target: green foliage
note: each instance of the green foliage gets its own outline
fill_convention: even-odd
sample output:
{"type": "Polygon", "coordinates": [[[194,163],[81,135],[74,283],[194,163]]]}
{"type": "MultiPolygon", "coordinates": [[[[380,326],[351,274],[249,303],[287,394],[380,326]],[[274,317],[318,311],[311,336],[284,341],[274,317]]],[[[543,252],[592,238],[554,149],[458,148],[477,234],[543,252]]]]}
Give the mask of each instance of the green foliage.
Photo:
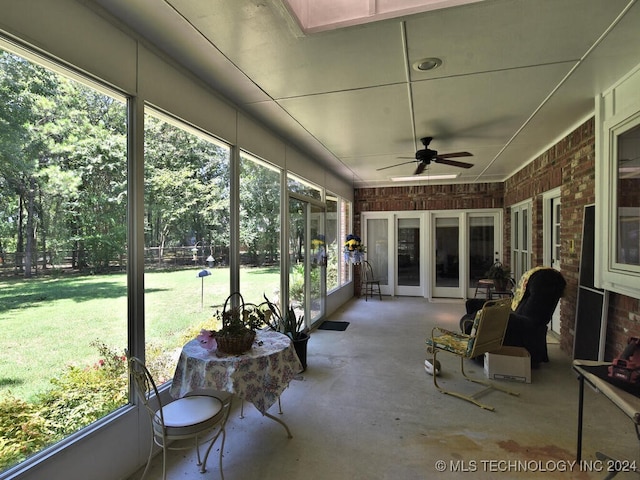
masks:
{"type": "Polygon", "coordinates": [[[509,280],[511,273],[509,267],[503,266],[501,262],[495,262],[489,269],[485,274],[486,278],[500,281],[509,280]]]}
{"type": "Polygon", "coordinates": [[[247,250],[250,262],[255,265],[272,264],[278,260],[280,248],[280,173],[246,158],[242,158],[241,166],[239,192],[240,202],[240,240],[247,250]]]}
{"type": "Polygon", "coordinates": [[[95,365],[84,368],[69,366],[67,371],[61,377],[52,379],[52,388],[39,396],[38,401],[42,406],[42,415],[47,419],[55,435],[62,438],[94,422],[128,402],[127,393],[128,376],[127,363],[125,355],[116,353],[108,348],[105,344],[96,341],[92,345],[98,349],[101,358],[95,365]]]}
{"type": "Polygon", "coordinates": [[[302,304],[304,300],[304,289],[305,285],[304,270],[304,264],[300,263],[301,264],[296,264],[291,267],[291,271],[289,283],[289,294],[290,300],[298,303],[302,304]]]}
{"type": "Polygon", "coordinates": [[[47,445],[52,434],[52,430],[46,418],[39,413],[42,406],[26,402],[13,396],[9,395],[0,402],[0,469],[5,469],[27,458],[30,454],[38,451],[47,445]]]}
{"type": "Polygon", "coordinates": [[[9,395],[0,402],[0,468],[4,469],[20,461],[103,417],[128,402],[128,370],[125,356],[117,353],[101,342],[96,341],[92,345],[98,349],[101,358],[95,365],[82,368],[71,366],[60,376],[51,380],[52,387],[44,393],[40,394],[34,402],[26,402],[9,395]]]}
{"type": "Polygon", "coordinates": [[[304,316],[302,315],[298,317],[294,307],[290,306],[284,314],[282,312],[277,305],[273,303],[264,295],[266,310],[265,316],[267,325],[272,329],[281,333],[288,335],[291,339],[296,340],[306,332],[306,328],[304,326],[304,316]]]}
{"type": "Polygon", "coordinates": [[[248,330],[255,330],[261,327],[265,324],[265,312],[257,306],[252,304],[245,304],[240,294],[236,293],[230,296],[225,303],[223,310],[216,310],[214,316],[215,322],[222,325],[214,334],[218,337],[235,336],[244,333],[248,330]],[[241,304],[235,305],[230,304],[233,299],[241,301],[241,304]]]}
{"type": "Polygon", "coordinates": [[[341,252],[337,240],[328,245],[327,253],[328,253],[327,265],[326,274],[326,279],[327,291],[330,291],[338,287],[338,280],[339,258],[341,252]]]}

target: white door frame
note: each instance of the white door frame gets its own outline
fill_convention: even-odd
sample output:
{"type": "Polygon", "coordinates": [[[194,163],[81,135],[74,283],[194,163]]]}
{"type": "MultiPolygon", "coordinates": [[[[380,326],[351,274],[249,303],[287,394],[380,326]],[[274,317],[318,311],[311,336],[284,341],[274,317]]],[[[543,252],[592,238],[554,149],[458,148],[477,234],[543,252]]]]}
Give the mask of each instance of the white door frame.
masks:
{"type": "MultiPolygon", "coordinates": [[[[556,252],[561,252],[561,249],[557,247],[560,241],[558,229],[560,226],[561,218],[559,218],[557,206],[561,209],[561,187],[543,193],[543,264],[550,266],[561,272],[562,262],[562,258],[556,258],[556,252]]],[[[560,304],[562,300],[561,298],[553,314],[550,326],[551,331],[560,336],[560,304]]]]}

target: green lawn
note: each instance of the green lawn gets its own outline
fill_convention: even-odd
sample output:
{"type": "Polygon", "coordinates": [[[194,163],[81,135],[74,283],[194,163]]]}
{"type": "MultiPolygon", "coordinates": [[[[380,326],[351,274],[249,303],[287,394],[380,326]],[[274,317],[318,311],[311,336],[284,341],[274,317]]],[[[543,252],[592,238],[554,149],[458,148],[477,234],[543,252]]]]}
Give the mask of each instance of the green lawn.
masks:
{"type": "MultiPolygon", "coordinates": [[[[0,326],[2,333],[0,344],[0,398],[10,392],[14,395],[26,399],[47,388],[50,379],[62,372],[66,365],[90,366],[99,360],[97,350],[91,343],[98,340],[118,351],[123,351],[127,344],[127,291],[125,274],[43,277],[26,280],[17,278],[0,279],[0,326]]],[[[197,277],[199,268],[167,272],[149,272],[145,274],[145,325],[147,341],[159,346],[161,350],[179,347],[186,331],[211,317],[216,308],[220,308],[229,293],[229,269],[210,269],[212,275],[202,279],[197,277]]],[[[243,269],[241,276],[243,293],[249,291],[247,301],[257,302],[264,292],[270,293],[279,281],[279,269],[243,269]]]]}

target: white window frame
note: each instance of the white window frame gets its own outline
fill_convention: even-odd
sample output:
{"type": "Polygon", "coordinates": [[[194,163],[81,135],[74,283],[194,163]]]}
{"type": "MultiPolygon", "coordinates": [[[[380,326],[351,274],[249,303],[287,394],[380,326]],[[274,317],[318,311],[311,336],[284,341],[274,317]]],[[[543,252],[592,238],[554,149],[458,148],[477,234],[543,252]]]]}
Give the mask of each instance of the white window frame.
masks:
{"type": "Polygon", "coordinates": [[[596,161],[597,190],[596,195],[596,224],[603,227],[597,229],[596,240],[596,250],[605,253],[597,260],[595,282],[597,287],[612,291],[636,298],[640,298],[640,266],[619,263],[616,259],[617,231],[618,214],[617,209],[617,137],[634,127],[640,125],[640,100],[625,107],[602,122],[601,138],[602,142],[602,148],[596,151],[600,154],[596,161]],[[597,209],[599,202],[602,208],[597,209]]]}
{"type": "Polygon", "coordinates": [[[517,280],[524,273],[531,268],[532,260],[532,224],[533,202],[531,198],[511,206],[511,268],[512,274],[517,280]],[[521,214],[526,211],[527,217],[526,234],[522,230],[523,223],[521,214]],[[521,255],[526,255],[526,261],[524,267],[520,262],[521,255]],[[517,222],[517,228],[514,219],[517,213],[519,217],[519,222],[517,222]],[[523,240],[526,240],[527,249],[522,248],[523,240]]]}

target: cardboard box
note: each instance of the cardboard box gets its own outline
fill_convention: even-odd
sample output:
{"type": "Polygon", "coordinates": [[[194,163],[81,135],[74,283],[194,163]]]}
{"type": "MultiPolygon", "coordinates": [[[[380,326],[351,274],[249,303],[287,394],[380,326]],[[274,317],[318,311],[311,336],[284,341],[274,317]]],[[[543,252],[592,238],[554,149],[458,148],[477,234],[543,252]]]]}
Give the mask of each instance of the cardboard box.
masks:
{"type": "Polygon", "coordinates": [[[523,347],[504,346],[499,350],[485,354],[484,365],[485,374],[487,378],[497,380],[505,380],[524,383],[531,383],[531,361],[529,352],[523,347]]]}

